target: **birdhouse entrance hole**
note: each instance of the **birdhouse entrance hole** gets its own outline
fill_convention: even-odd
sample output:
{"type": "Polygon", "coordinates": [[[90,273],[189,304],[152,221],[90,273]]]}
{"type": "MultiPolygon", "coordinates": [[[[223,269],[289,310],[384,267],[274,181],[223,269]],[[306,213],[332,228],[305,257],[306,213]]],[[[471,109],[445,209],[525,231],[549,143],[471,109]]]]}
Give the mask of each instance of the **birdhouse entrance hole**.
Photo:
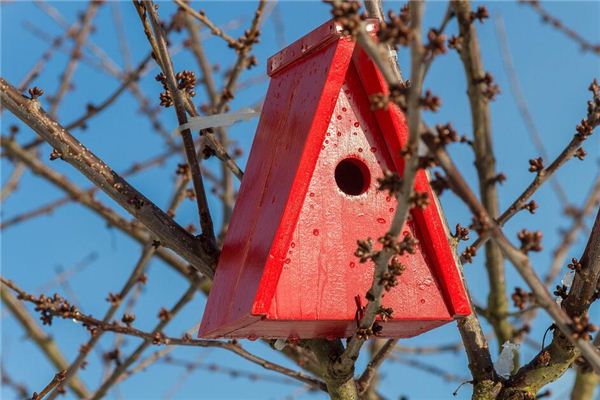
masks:
{"type": "Polygon", "coordinates": [[[335,180],[339,189],[346,194],[352,196],[357,196],[366,192],[370,184],[370,173],[368,168],[363,161],[355,158],[346,158],[339,162],[335,169],[335,180]]]}

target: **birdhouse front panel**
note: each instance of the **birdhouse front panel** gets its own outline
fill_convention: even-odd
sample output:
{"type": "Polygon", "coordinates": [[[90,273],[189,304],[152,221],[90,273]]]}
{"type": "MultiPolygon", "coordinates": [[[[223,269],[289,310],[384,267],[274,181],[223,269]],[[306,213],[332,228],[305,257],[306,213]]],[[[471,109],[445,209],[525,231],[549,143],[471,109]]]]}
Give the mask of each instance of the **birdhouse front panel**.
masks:
{"type": "MultiPolygon", "coordinates": [[[[267,320],[310,321],[298,326],[296,334],[302,337],[331,335],[337,337],[349,337],[356,329],[354,318],[357,308],[355,297],[360,296],[362,305],[368,303],[364,297],[372,283],[374,268],[371,262],[361,264],[354,254],[358,239],[379,238],[387,232],[396,209],[396,199],[387,192],[378,190],[377,178],[383,177],[383,170],[393,170],[394,166],[355,71],[352,66],[348,72],[323,142],[321,149],[286,256],[274,298],[266,316],[267,320]]],[[[383,335],[412,336],[432,324],[408,326],[394,321],[447,321],[452,320],[434,274],[429,268],[421,250],[413,255],[406,255],[398,258],[407,268],[399,278],[399,284],[387,293],[383,300],[384,306],[394,308],[394,318],[383,324],[383,335]]],[[[414,228],[410,222],[402,234],[410,233],[418,238],[414,228]]]]}
{"type": "MultiPolygon", "coordinates": [[[[358,240],[379,238],[387,232],[396,209],[396,198],[378,190],[377,178],[388,170],[402,172],[403,164],[400,150],[408,135],[403,114],[393,104],[384,110],[371,111],[369,95],[386,92],[387,88],[377,68],[351,39],[341,35],[341,28],[332,22],[328,22],[271,58],[267,66],[271,80],[255,138],[200,329],[201,337],[279,337],[283,338],[346,337],[355,331],[357,305],[366,305],[365,295],[373,280],[373,263],[361,263],[354,255],[358,240]]],[[[402,234],[409,232],[419,240],[416,253],[399,257],[406,268],[398,280],[399,284],[385,294],[383,305],[394,309],[393,318],[383,324],[383,336],[409,337],[469,313],[469,305],[436,201],[423,210],[413,210],[402,234]]],[[[415,187],[433,196],[425,172],[417,175],[415,187]]]]}

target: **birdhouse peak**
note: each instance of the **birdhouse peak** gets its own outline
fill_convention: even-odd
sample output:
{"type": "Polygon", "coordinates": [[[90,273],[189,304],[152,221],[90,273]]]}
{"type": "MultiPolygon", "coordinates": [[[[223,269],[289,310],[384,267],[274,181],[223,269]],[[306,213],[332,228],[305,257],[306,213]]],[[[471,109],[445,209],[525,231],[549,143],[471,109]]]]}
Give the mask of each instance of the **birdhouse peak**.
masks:
{"type": "MultiPolygon", "coordinates": [[[[343,28],[341,24],[332,19],[317,27],[306,35],[292,43],[269,58],[267,62],[267,75],[272,76],[280,72],[286,67],[298,60],[309,55],[312,52],[326,45],[343,37],[343,28]]],[[[375,19],[366,19],[366,28],[367,32],[376,32],[379,22],[375,19]]],[[[348,36],[346,40],[351,40],[348,36]]]]}

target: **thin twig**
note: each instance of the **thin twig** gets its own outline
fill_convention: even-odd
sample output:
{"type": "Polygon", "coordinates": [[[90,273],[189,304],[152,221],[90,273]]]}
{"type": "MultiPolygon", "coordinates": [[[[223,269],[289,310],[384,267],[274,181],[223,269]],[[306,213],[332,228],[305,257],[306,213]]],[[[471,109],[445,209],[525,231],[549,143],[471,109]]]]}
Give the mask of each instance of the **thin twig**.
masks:
{"type": "Polygon", "coordinates": [[[385,360],[393,351],[399,339],[388,339],[385,343],[373,358],[368,364],[363,373],[357,381],[357,384],[359,388],[359,394],[364,393],[370,386],[373,378],[377,372],[378,369],[385,360]]]}
{"type": "Polygon", "coordinates": [[[92,22],[96,14],[101,3],[100,1],[91,1],[82,19],[80,28],[76,35],[75,44],[72,51],[66,68],[61,78],[59,87],[56,94],[51,98],[50,103],[49,113],[52,117],[56,117],[56,113],[59,105],[69,88],[73,76],[77,67],[82,52],[82,48],[92,28],[92,22]]]}
{"type": "Polygon", "coordinates": [[[66,371],[61,371],[56,373],[52,380],[46,385],[40,393],[34,392],[31,398],[33,400],[41,400],[53,389],[59,385],[64,381],[66,371]]]}
{"type": "MultiPolygon", "coordinates": [[[[209,208],[201,172],[192,135],[190,129],[180,130],[196,196],[202,234],[200,243],[205,249],[205,251],[213,251],[216,245],[216,241],[212,219],[209,208]]],[[[150,41],[155,52],[161,68],[165,76],[171,94],[179,125],[183,125],[188,122],[185,107],[184,92],[178,88],[174,71],[163,29],[160,24],[154,4],[151,2],[144,5],[146,11],[149,16],[154,33],[155,45],[150,41]]]]}
{"type": "MultiPolygon", "coordinates": [[[[522,120],[526,127],[528,133],[539,154],[545,159],[549,159],[549,156],[540,133],[537,128],[530,112],[521,87],[518,76],[513,64],[510,50],[508,46],[508,41],[502,16],[497,15],[495,19],[495,25],[502,56],[503,65],[509,81],[510,90],[514,98],[522,120]]],[[[553,177],[550,181],[551,186],[562,205],[566,208],[568,205],[568,199],[565,191],[557,178],[553,177]]]]}
{"type": "Polygon", "coordinates": [[[20,180],[22,176],[26,169],[24,164],[19,162],[20,163],[16,163],[11,173],[8,178],[5,182],[0,192],[0,202],[4,202],[7,198],[17,190],[20,180]]]}
{"type": "Polygon", "coordinates": [[[241,45],[239,41],[226,34],[223,30],[213,23],[206,16],[203,12],[198,12],[193,9],[187,4],[182,0],[174,0],[175,3],[182,9],[200,21],[204,25],[208,28],[213,35],[220,37],[227,43],[229,47],[235,49],[239,49],[241,45]]]}
{"type": "Polygon", "coordinates": [[[538,14],[542,17],[542,21],[549,24],[576,42],[580,46],[582,51],[588,51],[600,56],[600,44],[593,44],[572,29],[563,24],[561,20],[553,16],[543,8],[538,0],[529,0],[521,2],[528,5],[538,14]]]}
{"type": "MultiPolygon", "coordinates": [[[[8,290],[0,290],[0,294],[3,303],[21,325],[27,334],[40,349],[51,363],[59,370],[67,370],[68,363],[52,337],[48,336],[18,299],[13,296],[8,290]]],[[[69,385],[78,398],[88,398],[89,392],[85,385],[78,377],[74,376],[69,385]]]]}
{"type": "MultiPolygon", "coordinates": [[[[497,192],[495,158],[493,147],[490,106],[490,97],[483,91],[492,84],[481,81],[486,74],[484,70],[480,52],[476,28],[471,17],[471,5],[469,1],[452,1],[452,6],[456,15],[462,44],[458,47],[460,57],[463,64],[466,78],[473,130],[473,147],[475,154],[475,162],[479,183],[479,192],[482,203],[488,213],[494,218],[499,214],[499,200],[497,192]]],[[[502,316],[506,314],[508,307],[503,256],[497,245],[493,243],[487,243],[485,251],[485,262],[490,290],[488,298],[488,310],[489,320],[494,329],[499,345],[512,338],[513,328],[507,318],[502,316]]]]}

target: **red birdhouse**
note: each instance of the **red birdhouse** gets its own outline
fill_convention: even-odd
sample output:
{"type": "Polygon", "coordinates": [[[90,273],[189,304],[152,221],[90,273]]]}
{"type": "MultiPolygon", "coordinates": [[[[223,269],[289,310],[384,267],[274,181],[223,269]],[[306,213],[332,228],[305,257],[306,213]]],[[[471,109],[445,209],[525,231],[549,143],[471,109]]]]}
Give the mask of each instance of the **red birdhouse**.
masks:
{"type": "MultiPolygon", "coordinates": [[[[356,295],[366,304],[365,295],[373,280],[373,263],[360,263],[354,254],[359,239],[379,238],[387,232],[396,208],[396,199],[378,188],[377,179],[387,170],[403,173],[401,149],[408,136],[405,116],[392,103],[385,109],[372,110],[369,96],[389,91],[381,74],[360,46],[342,34],[339,26],[331,20],[268,59],[268,74],[271,79],[254,141],[201,325],[199,336],[209,338],[223,337],[316,338],[348,337],[355,332],[356,295]]],[[[416,176],[415,191],[428,193],[431,203],[423,209],[413,209],[404,229],[419,240],[416,253],[399,257],[406,268],[398,279],[399,283],[384,295],[383,306],[394,308],[393,317],[383,324],[383,337],[410,337],[469,314],[470,307],[442,214],[425,172],[421,171],[416,176]]],[[[371,30],[375,31],[375,23],[369,23],[371,30]]]]}

